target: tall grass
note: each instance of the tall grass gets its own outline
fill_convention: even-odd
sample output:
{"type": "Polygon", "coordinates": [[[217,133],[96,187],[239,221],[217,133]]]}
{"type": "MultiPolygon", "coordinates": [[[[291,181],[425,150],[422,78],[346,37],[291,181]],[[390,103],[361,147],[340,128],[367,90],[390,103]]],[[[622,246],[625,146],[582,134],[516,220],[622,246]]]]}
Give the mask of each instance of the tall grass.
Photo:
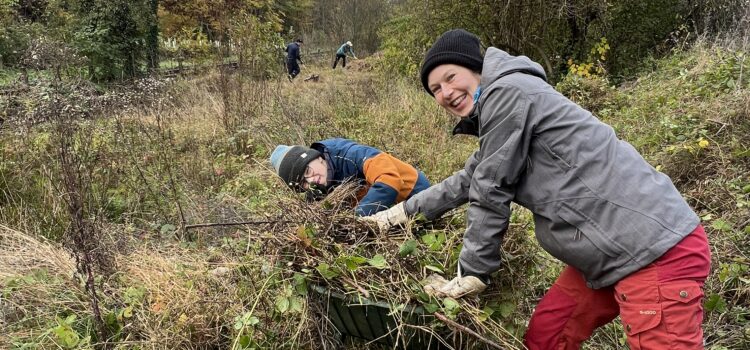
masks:
{"type": "MultiPolygon", "coordinates": [[[[430,97],[410,81],[385,77],[360,60],[334,72],[327,66],[306,66],[293,84],[281,78],[258,82],[238,73],[218,72],[173,83],[160,102],[131,109],[111,109],[78,122],[87,125],[85,138],[98,156],[85,159],[97,175],[91,185],[105,199],[94,214],[101,218],[99,229],[117,268],[114,273],[99,275],[102,314],[110,335],[106,340],[97,336],[83,283],[58,241],[66,229],[65,203],[59,192],[60,170],[54,161],[54,131],[45,123],[28,126],[15,122],[1,131],[0,166],[0,271],[0,348],[38,347],[191,348],[280,348],[363,347],[334,337],[317,301],[301,287],[311,281],[321,282],[320,270],[299,264],[301,260],[320,262],[331,254],[369,254],[364,247],[375,246],[382,255],[395,254],[393,245],[413,239],[421,250],[414,267],[428,261],[451,275],[464,223],[461,209],[434,226],[419,226],[393,237],[359,246],[338,242],[327,247],[305,248],[307,226],[295,222],[297,217],[320,233],[325,223],[348,223],[348,209],[331,218],[324,207],[307,207],[277,179],[266,158],[277,144],[308,144],[329,137],[347,137],[379,148],[419,167],[434,184],[461,168],[477,144],[474,138],[449,136],[455,119],[438,107],[430,97]],[[184,229],[187,224],[244,221],[264,224],[184,229]],[[319,81],[302,81],[312,73],[320,76],[319,81]]],[[[714,269],[708,282],[705,327],[708,349],[730,349],[748,346],[748,281],[750,162],[750,96],[743,50],[700,45],[655,62],[653,72],[619,88],[608,87],[606,81],[585,81],[565,88],[566,93],[584,96],[596,114],[643,153],[652,164],[670,175],[704,220],[712,246],[714,269]]],[[[494,278],[493,288],[480,298],[464,300],[454,317],[508,348],[518,348],[529,315],[562,266],[540,249],[533,239],[533,221],[529,212],[516,208],[504,247],[505,266],[494,278]]],[[[356,296],[363,289],[397,303],[431,304],[446,313],[443,301],[422,300],[405,285],[390,284],[397,294],[382,295],[388,289],[365,280],[330,284],[356,296]]],[[[624,349],[623,330],[614,323],[598,331],[584,347],[592,349],[624,349]]],[[[442,322],[434,322],[432,330],[451,332],[442,322]]],[[[419,280],[431,271],[407,272],[419,280]]],[[[373,271],[366,269],[347,276],[354,278],[373,271]]],[[[453,331],[453,340],[470,336],[453,331]]]]}

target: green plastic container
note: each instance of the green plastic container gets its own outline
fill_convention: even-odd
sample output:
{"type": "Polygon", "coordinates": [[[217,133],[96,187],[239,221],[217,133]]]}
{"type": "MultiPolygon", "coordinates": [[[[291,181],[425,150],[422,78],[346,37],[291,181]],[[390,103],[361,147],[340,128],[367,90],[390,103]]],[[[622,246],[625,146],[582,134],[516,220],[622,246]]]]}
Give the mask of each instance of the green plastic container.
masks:
{"type": "Polygon", "coordinates": [[[427,314],[421,306],[407,306],[401,311],[394,311],[388,303],[369,300],[365,298],[352,298],[329,290],[325,287],[316,285],[312,289],[321,295],[328,316],[338,332],[344,337],[351,337],[367,342],[381,344],[393,348],[420,349],[447,349],[432,332],[409,326],[424,327],[434,320],[434,316],[427,314]],[[398,327],[400,322],[407,325],[402,325],[400,334],[398,327]],[[394,317],[396,313],[400,317],[394,317]]]}

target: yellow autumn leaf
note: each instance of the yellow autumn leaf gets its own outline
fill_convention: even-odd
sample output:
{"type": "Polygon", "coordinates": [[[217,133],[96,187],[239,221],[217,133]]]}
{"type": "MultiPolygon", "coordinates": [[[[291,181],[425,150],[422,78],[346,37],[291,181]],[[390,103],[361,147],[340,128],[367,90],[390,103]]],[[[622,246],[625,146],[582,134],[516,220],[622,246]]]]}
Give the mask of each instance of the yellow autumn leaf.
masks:
{"type": "Polygon", "coordinates": [[[705,148],[709,146],[709,141],[702,139],[701,138],[698,142],[699,147],[701,148],[705,148]]]}

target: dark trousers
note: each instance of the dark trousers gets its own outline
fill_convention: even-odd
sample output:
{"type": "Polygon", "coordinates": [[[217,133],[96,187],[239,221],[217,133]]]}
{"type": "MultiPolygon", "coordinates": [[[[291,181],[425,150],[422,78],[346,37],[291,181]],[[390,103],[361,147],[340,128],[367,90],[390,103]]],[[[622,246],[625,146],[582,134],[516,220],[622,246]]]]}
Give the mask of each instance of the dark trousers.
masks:
{"type": "Polygon", "coordinates": [[[333,65],[333,69],[335,69],[339,60],[342,59],[342,67],[346,68],[346,55],[341,55],[337,54],[333,65]]]}
{"type": "Polygon", "coordinates": [[[287,68],[289,76],[293,79],[294,78],[300,73],[300,68],[298,63],[297,60],[287,60],[287,68]]]}

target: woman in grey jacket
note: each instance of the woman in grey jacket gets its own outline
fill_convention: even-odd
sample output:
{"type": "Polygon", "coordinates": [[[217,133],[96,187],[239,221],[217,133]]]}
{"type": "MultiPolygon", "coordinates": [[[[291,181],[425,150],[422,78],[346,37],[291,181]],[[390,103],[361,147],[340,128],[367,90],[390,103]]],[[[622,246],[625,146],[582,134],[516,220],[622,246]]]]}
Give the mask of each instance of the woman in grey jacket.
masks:
{"type": "Polygon", "coordinates": [[[458,297],[482,292],[489,282],[489,275],[500,268],[500,245],[511,215],[511,200],[534,213],[536,237],[541,247],[568,265],[534,311],[525,338],[525,345],[531,349],[576,349],[600,326],[620,315],[632,348],[685,349],[702,349],[702,287],[710,268],[710,255],[706,237],[698,217],[681,196],[668,177],[651,167],[632,146],[616,137],[613,129],[548,85],[542,67],[524,56],[512,56],[492,46],[482,56],[479,38],[463,30],[452,30],[443,34],[428,51],[421,69],[421,79],[424,87],[442,107],[461,119],[454,132],[479,136],[480,147],[467,161],[464,168],[442,182],[371,218],[384,229],[406,222],[410,216],[420,213],[430,220],[468,202],[467,225],[460,256],[458,276],[449,282],[444,280],[425,286],[426,291],[438,296],[458,297]]]}

